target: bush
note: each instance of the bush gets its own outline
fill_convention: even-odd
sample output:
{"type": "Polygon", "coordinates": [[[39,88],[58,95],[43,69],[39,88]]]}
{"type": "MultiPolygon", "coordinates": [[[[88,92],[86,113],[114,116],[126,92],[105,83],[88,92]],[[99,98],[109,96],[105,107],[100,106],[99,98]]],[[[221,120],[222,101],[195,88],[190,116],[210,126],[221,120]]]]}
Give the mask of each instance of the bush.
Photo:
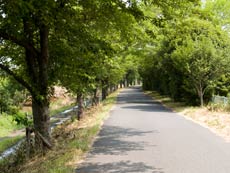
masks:
{"type": "Polygon", "coordinates": [[[26,127],[28,127],[32,126],[33,122],[32,119],[33,118],[24,113],[18,112],[15,114],[14,113],[13,120],[14,121],[15,121],[17,125],[22,125],[26,127]]]}

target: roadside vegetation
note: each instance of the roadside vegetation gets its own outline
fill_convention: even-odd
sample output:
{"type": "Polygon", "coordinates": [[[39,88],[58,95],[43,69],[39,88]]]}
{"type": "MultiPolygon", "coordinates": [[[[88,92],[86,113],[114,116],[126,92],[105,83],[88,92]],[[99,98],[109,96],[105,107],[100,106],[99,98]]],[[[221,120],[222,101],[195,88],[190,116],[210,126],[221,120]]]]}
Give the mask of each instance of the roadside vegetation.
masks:
{"type": "MultiPolygon", "coordinates": [[[[15,156],[6,160],[7,163],[0,163],[0,167],[2,171],[7,169],[7,172],[34,173],[46,172],[47,173],[55,173],[59,172],[64,173],[72,173],[76,169],[76,165],[83,159],[85,153],[89,150],[93,140],[95,136],[99,131],[104,119],[107,117],[110,110],[116,101],[117,91],[109,96],[109,97],[96,107],[91,107],[85,111],[84,118],[80,121],[68,121],[61,125],[56,128],[52,134],[53,143],[55,143],[54,148],[45,155],[38,155],[29,160],[24,164],[18,164],[14,167],[10,167],[11,163],[15,163],[15,156]]],[[[23,158],[19,158],[21,159],[16,160],[23,160],[23,158]]]]}
{"type": "MultiPolygon", "coordinates": [[[[32,113],[31,112],[31,106],[25,105],[27,106],[18,106],[14,105],[14,109],[16,107],[17,109],[14,114],[10,116],[11,112],[5,112],[0,115],[0,154],[7,149],[14,145],[23,138],[24,138],[26,134],[26,133],[25,129],[27,127],[19,122],[15,121],[16,120],[20,121],[22,119],[27,115],[31,117],[32,113]]],[[[50,115],[53,116],[58,114],[74,106],[75,105],[75,101],[68,93],[64,93],[62,88],[58,87],[55,87],[59,90],[58,92],[54,94],[58,94],[59,96],[52,100],[50,108],[50,115]],[[62,95],[59,94],[61,93],[62,95]]]]}

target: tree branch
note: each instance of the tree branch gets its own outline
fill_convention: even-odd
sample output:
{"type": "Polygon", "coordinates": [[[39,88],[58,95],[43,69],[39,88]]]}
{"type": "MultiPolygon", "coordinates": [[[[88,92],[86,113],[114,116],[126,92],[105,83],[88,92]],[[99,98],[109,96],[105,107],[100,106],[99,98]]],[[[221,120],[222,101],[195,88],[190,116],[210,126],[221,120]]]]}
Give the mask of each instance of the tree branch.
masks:
{"type": "Polygon", "coordinates": [[[35,47],[30,44],[24,39],[20,39],[16,37],[9,34],[2,29],[0,29],[0,38],[2,38],[2,39],[10,41],[16,44],[25,48],[26,49],[31,50],[29,51],[33,52],[34,55],[38,55],[39,53],[39,52],[35,47]]]}
{"type": "Polygon", "coordinates": [[[48,147],[48,149],[52,149],[52,144],[43,136],[42,135],[39,131],[35,131],[35,132],[40,138],[42,140],[46,147],[48,147]]]}
{"type": "Polygon", "coordinates": [[[24,80],[19,76],[9,69],[10,68],[0,63],[0,69],[1,69],[11,76],[22,85],[27,89],[28,89],[28,90],[33,96],[34,91],[33,93],[33,88],[24,80]]]}

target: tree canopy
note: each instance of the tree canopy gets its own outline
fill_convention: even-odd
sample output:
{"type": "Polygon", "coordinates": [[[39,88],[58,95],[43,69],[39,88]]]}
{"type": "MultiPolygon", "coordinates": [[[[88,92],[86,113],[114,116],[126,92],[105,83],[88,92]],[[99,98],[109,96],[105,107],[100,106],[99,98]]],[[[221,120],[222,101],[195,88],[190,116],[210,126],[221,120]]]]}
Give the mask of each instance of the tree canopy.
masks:
{"type": "Polygon", "coordinates": [[[228,65],[229,63],[229,36],[220,22],[216,23],[217,16],[213,14],[209,11],[209,6],[204,7],[200,6],[199,9],[196,5],[191,7],[186,17],[179,16],[169,20],[159,27],[155,41],[152,42],[152,47],[147,55],[145,53],[143,58],[140,72],[143,79],[145,89],[154,89],[169,95],[176,100],[185,100],[193,104],[198,103],[198,98],[200,98],[200,103],[203,107],[203,99],[204,95],[208,100],[211,95],[215,93],[215,87],[217,82],[223,74],[227,73],[229,69],[228,65]]]}
{"type": "MultiPolygon", "coordinates": [[[[190,103],[203,105],[204,101],[210,98],[211,94],[228,90],[228,82],[226,82],[229,77],[229,48],[230,44],[228,31],[229,11],[229,3],[224,0],[207,1],[203,3],[198,0],[181,1],[161,0],[69,0],[42,0],[38,1],[32,0],[25,1],[21,0],[14,1],[2,0],[0,7],[0,64],[1,74],[7,74],[19,84],[28,90],[32,97],[33,119],[34,129],[45,138],[48,143],[39,143],[40,147],[50,147],[49,112],[50,97],[53,85],[62,85],[75,94],[79,103],[79,107],[82,107],[82,100],[84,96],[92,94],[97,98],[97,91],[101,90],[103,100],[107,96],[108,88],[112,88],[119,84],[128,85],[138,79],[143,80],[143,89],[157,90],[164,94],[168,94],[175,100],[184,100],[190,103]]],[[[4,82],[0,84],[0,91],[4,88],[9,79],[4,78],[4,82]]]]}

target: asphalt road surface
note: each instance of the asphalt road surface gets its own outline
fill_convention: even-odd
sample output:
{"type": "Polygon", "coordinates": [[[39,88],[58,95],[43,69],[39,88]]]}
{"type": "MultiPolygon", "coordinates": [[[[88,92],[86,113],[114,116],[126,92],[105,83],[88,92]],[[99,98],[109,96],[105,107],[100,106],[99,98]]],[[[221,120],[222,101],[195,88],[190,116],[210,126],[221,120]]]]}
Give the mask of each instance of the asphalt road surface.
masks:
{"type": "Polygon", "coordinates": [[[105,122],[99,135],[95,141],[92,149],[87,155],[85,160],[76,171],[78,173],[162,173],[230,173],[230,144],[225,142],[222,138],[218,137],[207,129],[200,126],[165,108],[160,104],[154,101],[149,97],[144,95],[140,88],[130,88],[124,90],[119,94],[117,103],[110,116],[105,122]]]}

